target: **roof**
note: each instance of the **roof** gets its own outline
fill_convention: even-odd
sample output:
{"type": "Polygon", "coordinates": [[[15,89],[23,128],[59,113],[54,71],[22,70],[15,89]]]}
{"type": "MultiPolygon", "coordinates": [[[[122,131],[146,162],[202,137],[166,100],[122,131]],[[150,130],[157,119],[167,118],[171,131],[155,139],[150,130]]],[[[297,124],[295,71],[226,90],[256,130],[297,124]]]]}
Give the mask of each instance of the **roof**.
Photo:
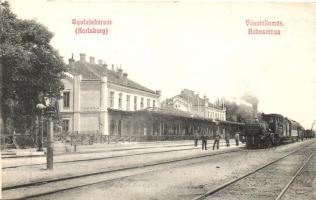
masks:
{"type": "Polygon", "coordinates": [[[280,114],[273,113],[269,114],[263,114],[265,113],[261,114],[265,116],[270,116],[275,117],[284,118],[284,116],[280,114]]]}
{"type": "Polygon", "coordinates": [[[77,61],[72,64],[73,66],[70,65],[69,70],[70,74],[80,74],[82,77],[82,79],[89,80],[101,80],[101,76],[106,76],[108,80],[109,83],[111,83],[135,89],[140,90],[151,93],[156,94],[156,92],[145,87],[133,81],[126,77],[124,77],[122,71],[121,72],[108,69],[103,65],[92,64],[87,62],[77,61]]]}
{"type": "Polygon", "coordinates": [[[169,107],[165,107],[167,108],[148,108],[145,110],[142,111],[155,113],[162,114],[176,116],[191,118],[196,117],[198,116],[193,114],[194,113],[183,111],[169,107]]]}
{"type": "Polygon", "coordinates": [[[167,107],[165,108],[148,108],[143,110],[135,111],[142,113],[142,112],[149,113],[153,113],[161,115],[167,115],[175,117],[182,117],[186,118],[195,119],[212,122],[215,123],[212,119],[204,118],[190,112],[184,111],[183,111],[176,109],[167,107]]]}
{"type": "Polygon", "coordinates": [[[237,125],[241,125],[241,126],[246,124],[242,122],[226,121],[220,121],[221,124],[226,124],[237,125]]]}

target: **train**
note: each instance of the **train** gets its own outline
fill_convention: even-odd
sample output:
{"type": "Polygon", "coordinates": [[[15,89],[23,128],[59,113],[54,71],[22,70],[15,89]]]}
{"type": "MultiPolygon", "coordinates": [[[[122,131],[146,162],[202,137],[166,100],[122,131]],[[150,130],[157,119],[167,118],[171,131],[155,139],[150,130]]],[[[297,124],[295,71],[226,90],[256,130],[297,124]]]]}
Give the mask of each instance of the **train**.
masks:
{"type": "Polygon", "coordinates": [[[311,130],[306,130],[296,121],[290,119],[279,114],[267,114],[261,113],[257,118],[245,121],[244,132],[244,136],[247,148],[251,149],[264,148],[268,148],[274,146],[280,145],[286,143],[293,142],[307,138],[314,138],[316,133],[311,130]]]}

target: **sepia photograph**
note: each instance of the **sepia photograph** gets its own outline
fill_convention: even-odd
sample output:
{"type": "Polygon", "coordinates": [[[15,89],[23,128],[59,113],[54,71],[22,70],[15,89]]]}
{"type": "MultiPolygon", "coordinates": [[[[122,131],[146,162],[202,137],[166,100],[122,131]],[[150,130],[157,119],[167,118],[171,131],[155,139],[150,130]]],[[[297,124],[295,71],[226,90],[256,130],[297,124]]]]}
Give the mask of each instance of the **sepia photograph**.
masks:
{"type": "Polygon", "coordinates": [[[316,196],[316,2],[255,2],[143,0],[0,0],[0,77],[1,83],[0,102],[1,158],[0,199],[69,200],[314,200],[316,196]]]}

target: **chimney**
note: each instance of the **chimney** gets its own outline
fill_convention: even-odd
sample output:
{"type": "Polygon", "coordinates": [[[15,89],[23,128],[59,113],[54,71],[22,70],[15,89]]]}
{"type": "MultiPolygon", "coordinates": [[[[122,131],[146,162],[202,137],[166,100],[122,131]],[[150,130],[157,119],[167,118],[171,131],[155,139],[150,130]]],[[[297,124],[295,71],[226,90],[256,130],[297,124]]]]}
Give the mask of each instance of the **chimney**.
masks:
{"type": "Polygon", "coordinates": [[[161,90],[156,90],[156,92],[155,93],[160,96],[161,94],[161,90]]]}
{"type": "Polygon", "coordinates": [[[112,71],[115,71],[114,66],[112,63],[111,67],[112,71]]]}
{"type": "Polygon", "coordinates": [[[73,53],[72,56],[68,61],[69,61],[69,66],[72,67],[73,67],[75,61],[73,57],[73,53]]]}
{"type": "Polygon", "coordinates": [[[209,102],[209,100],[205,95],[204,97],[204,101],[205,107],[207,107],[209,102]]]}
{"type": "Polygon", "coordinates": [[[123,81],[123,82],[126,86],[128,82],[127,76],[128,78],[128,74],[127,73],[123,73],[123,79],[122,77],[123,81]]]}
{"type": "Polygon", "coordinates": [[[103,60],[101,59],[99,59],[98,62],[99,65],[103,65],[103,60]]]}
{"type": "Polygon", "coordinates": [[[104,64],[101,65],[106,69],[107,69],[107,64],[106,63],[104,64]]]}
{"type": "Polygon", "coordinates": [[[89,61],[91,64],[95,64],[95,57],[91,57],[91,55],[89,61]]]}
{"type": "Polygon", "coordinates": [[[80,61],[82,62],[86,62],[86,54],[82,53],[80,53],[80,61]]]}

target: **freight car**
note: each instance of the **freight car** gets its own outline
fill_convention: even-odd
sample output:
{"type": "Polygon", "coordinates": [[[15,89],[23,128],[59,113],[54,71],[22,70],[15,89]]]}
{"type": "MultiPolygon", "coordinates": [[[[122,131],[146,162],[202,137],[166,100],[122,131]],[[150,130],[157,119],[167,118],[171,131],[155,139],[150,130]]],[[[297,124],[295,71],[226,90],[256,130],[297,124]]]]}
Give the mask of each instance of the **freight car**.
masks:
{"type": "Polygon", "coordinates": [[[312,130],[305,130],[303,133],[304,139],[308,139],[315,138],[315,132],[312,130]]]}
{"type": "Polygon", "coordinates": [[[283,143],[296,141],[303,136],[303,132],[304,130],[302,126],[297,122],[293,120],[287,118],[279,114],[261,114],[258,119],[254,120],[247,121],[245,124],[245,128],[246,144],[247,148],[267,148],[267,147],[279,145],[283,143]]]}

